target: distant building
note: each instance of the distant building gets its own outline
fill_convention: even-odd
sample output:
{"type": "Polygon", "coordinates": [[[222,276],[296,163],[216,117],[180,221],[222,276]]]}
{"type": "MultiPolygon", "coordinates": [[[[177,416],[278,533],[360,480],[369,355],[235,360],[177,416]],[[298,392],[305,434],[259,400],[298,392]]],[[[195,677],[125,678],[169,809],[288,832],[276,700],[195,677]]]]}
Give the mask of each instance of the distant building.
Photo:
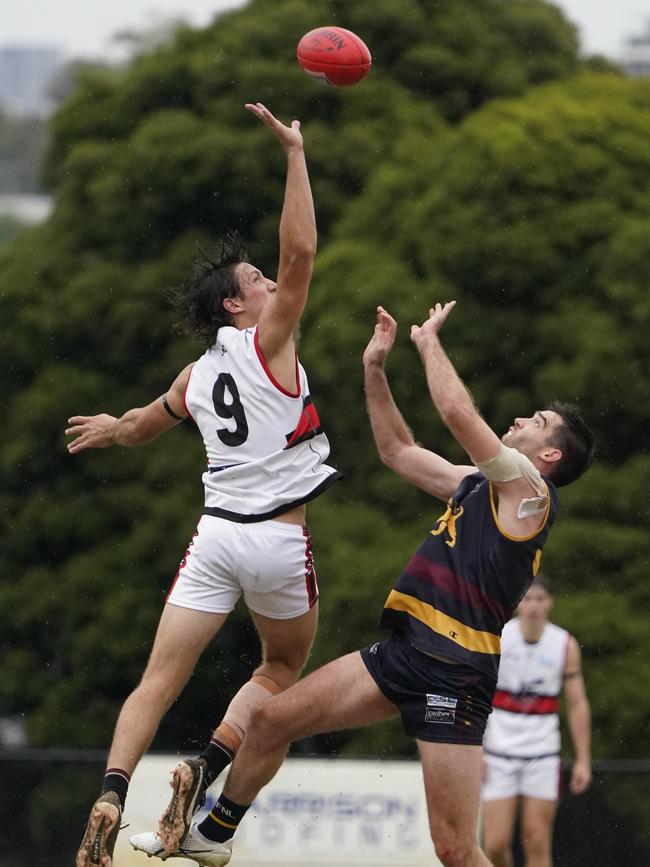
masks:
{"type": "Polygon", "coordinates": [[[8,114],[24,116],[45,116],[52,111],[53,105],[48,97],[48,89],[62,64],[62,54],[56,46],[40,46],[16,45],[0,47],[0,108],[8,114]]]}
{"type": "Polygon", "coordinates": [[[629,75],[637,77],[646,76],[650,76],[650,20],[647,20],[645,32],[627,39],[625,44],[625,48],[622,59],[622,65],[629,75]]]}
{"type": "Polygon", "coordinates": [[[53,200],[50,196],[31,194],[0,194],[0,217],[7,216],[27,225],[34,225],[47,219],[53,210],[53,200]]]}

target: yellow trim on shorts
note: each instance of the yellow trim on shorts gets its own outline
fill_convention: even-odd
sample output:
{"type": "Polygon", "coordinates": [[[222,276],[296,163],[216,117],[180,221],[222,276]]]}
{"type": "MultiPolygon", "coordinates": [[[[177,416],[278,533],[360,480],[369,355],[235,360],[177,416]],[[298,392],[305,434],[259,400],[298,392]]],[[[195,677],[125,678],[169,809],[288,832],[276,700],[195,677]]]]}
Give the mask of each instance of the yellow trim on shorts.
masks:
{"type": "Polygon", "coordinates": [[[500,654],[500,636],[486,631],[476,630],[445,614],[429,604],[396,590],[392,590],[385,604],[385,608],[406,612],[427,626],[435,632],[450,639],[469,651],[496,655],[500,654]]]}

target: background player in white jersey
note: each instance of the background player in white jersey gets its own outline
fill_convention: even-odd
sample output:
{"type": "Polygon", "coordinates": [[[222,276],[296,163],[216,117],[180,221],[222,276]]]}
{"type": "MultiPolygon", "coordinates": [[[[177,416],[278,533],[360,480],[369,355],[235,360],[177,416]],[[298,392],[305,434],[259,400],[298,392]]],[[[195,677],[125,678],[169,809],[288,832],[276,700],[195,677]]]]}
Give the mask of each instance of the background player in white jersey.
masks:
{"type": "Polygon", "coordinates": [[[560,727],[558,714],[559,694],[563,690],[567,702],[568,722],[575,752],[569,791],[578,795],[587,789],[591,781],[590,736],[590,711],[581,669],[581,655],[577,640],[565,630],[547,620],[553,601],[548,580],[540,572],[520,603],[517,616],[505,625],[501,639],[501,657],[497,688],[484,739],[485,770],[482,794],[484,848],[495,867],[512,867],[511,841],[517,812],[520,807],[521,834],[527,867],[551,867],[552,830],[558,802],[560,777],[560,727]]]}
{"type": "Polygon", "coordinates": [[[340,475],[324,463],[330,449],[310,397],[306,375],[297,358],[294,337],[307,297],[316,247],[315,216],[299,121],[285,127],[260,103],[245,106],[271,129],[287,153],[287,179],[279,232],[280,248],[277,284],[248,262],[244,246],[235,235],[222,240],[215,259],[206,257],[175,295],[184,326],[202,339],[208,351],[179,374],[165,396],[116,418],[105,414],[69,418],[70,454],[89,448],[144,445],[190,415],[199,426],[207,450],[208,468],[204,474],[205,510],[168,596],[143,680],[126,701],[118,718],[101,795],[93,807],[77,858],[77,867],[110,866],[131,773],[150,743],[163,716],[187,682],[197,660],[243,594],[261,638],[263,659],[252,678],[235,696],[202,756],[181,762],[172,774],[173,797],[160,822],[161,844],[175,849],[208,785],[231,760],[243,738],[253,708],[259,700],[281,691],[299,679],[316,631],[318,593],[309,537],[305,525],[305,503],[327,489],[340,475]]]}

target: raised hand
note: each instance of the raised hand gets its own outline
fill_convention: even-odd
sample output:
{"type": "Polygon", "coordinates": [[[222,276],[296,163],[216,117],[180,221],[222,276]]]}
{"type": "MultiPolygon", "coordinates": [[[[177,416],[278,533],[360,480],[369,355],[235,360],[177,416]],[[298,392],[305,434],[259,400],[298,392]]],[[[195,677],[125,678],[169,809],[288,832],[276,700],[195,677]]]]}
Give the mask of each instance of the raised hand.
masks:
{"type": "Polygon", "coordinates": [[[300,130],[300,121],[293,120],[290,127],[286,126],[279,121],[274,116],[263,104],[258,102],[254,104],[247,104],[244,106],[263,122],[275,135],[281,143],[285,151],[289,152],[290,150],[303,148],[303,139],[300,130]]]}
{"type": "Polygon", "coordinates": [[[364,366],[375,365],[383,366],[387,357],[393,346],[395,339],[397,328],[397,323],[393,317],[382,307],[378,305],[377,312],[376,325],[372,336],[363,354],[363,360],[364,366]]]}
{"type": "Polygon", "coordinates": [[[68,453],[73,454],[89,448],[105,448],[115,445],[114,430],[117,419],[107,414],[100,414],[92,417],[74,416],[68,419],[68,423],[72,426],[65,430],[65,435],[75,437],[67,446],[68,453]]]}
{"type": "Polygon", "coordinates": [[[438,333],[449,315],[455,306],[456,301],[451,301],[444,304],[438,303],[433,307],[429,309],[429,318],[420,326],[412,325],[410,336],[414,344],[418,347],[430,337],[438,333]]]}

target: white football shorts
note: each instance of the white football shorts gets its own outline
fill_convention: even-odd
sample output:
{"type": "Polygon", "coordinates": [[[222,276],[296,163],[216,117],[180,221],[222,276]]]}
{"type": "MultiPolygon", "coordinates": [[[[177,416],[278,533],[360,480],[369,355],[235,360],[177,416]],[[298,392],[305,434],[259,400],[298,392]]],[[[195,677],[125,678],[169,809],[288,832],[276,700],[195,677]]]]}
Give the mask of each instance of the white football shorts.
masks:
{"type": "Polygon", "coordinates": [[[288,619],[297,617],[309,611],[318,600],[318,589],[310,538],[306,527],[274,520],[251,523],[239,523],[203,514],[182,561],[166,601],[176,606],[214,613],[230,613],[242,595],[249,610],[272,619],[288,619]]]}
{"type": "Polygon", "coordinates": [[[559,800],[561,765],[560,757],[555,755],[538,758],[519,758],[505,757],[484,753],[485,765],[481,797],[484,802],[520,796],[544,800],[555,801],[559,800]]]}

